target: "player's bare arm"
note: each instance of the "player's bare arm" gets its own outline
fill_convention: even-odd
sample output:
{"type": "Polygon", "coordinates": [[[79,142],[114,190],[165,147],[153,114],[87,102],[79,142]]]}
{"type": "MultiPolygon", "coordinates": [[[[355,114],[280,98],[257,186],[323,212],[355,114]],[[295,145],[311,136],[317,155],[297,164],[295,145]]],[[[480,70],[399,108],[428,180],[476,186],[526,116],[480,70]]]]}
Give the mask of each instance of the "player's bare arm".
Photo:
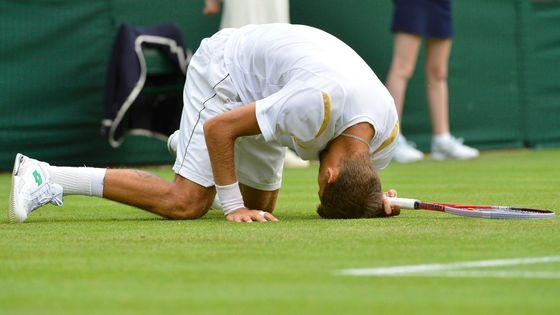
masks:
{"type": "MultiPolygon", "coordinates": [[[[217,116],[207,121],[204,125],[204,133],[216,185],[217,188],[224,187],[227,189],[233,188],[237,182],[235,171],[234,153],[235,141],[238,137],[254,135],[260,134],[261,132],[257,122],[254,102],[217,116]]],[[[241,207],[233,211],[226,214],[226,218],[231,221],[242,222],[265,221],[276,221],[277,219],[268,212],[247,209],[241,202],[241,207]]],[[[252,189],[250,194],[255,196],[244,196],[248,199],[253,200],[257,198],[262,198],[263,194],[272,194],[269,192],[263,192],[257,193],[255,189],[252,189]]],[[[277,192],[272,192],[274,201],[269,196],[267,203],[273,207],[276,199],[277,192]]],[[[252,201],[248,200],[247,204],[251,205],[252,201]]]]}

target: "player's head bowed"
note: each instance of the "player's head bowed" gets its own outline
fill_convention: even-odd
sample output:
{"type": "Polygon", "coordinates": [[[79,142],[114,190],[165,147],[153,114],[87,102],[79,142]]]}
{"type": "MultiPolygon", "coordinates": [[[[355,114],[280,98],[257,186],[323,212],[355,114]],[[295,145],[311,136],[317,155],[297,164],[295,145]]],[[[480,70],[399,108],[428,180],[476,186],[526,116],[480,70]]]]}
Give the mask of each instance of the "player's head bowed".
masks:
{"type": "Polygon", "coordinates": [[[381,183],[370,157],[367,153],[361,154],[352,154],[343,160],[338,174],[335,180],[325,184],[320,199],[321,202],[317,210],[318,214],[323,218],[336,219],[369,218],[385,216],[383,205],[383,196],[381,183]]]}

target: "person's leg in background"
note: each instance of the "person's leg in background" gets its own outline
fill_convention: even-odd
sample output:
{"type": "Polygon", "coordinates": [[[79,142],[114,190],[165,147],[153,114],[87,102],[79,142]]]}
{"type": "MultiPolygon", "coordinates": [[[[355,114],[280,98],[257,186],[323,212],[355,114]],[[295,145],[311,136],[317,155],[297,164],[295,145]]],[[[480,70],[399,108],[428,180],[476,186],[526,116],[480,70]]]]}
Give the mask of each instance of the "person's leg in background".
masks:
{"type": "Polygon", "coordinates": [[[425,63],[426,85],[428,101],[432,125],[433,136],[449,134],[448,97],[448,84],[447,80],[448,70],[448,62],[452,43],[451,39],[426,39],[426,59],[425,63]]]}
{"type": "Polygon", "coordinates": [[[449,159],[469,159],[479,156],[478,150],[463,145],[461,140],[455,138],[450,134],[449,117],[448,74],[448,64],[453,40],[449,39],[427,39],[426,44],[426,57],[425,64],[426,86],[433,133],[432,144],[432,159],[438,160],[449,159]]]}
{"type": "MultiPolygon", "coordinates": [[[[392,62],[387,78],[386,85],[394,99],[399,118],[402,122],[402,116],[407,86],[409,81],[413,74],[416,66],[417,58],[421,43],[421,37],[417,35],[407,33],[395,32],[392,62]]],[[[423,153],[416,149],[410,144],[406,140],[402,133],[399,137],[396,149],[394,155],[394,159],[398,162],[404,163],[417,161],[423,159],[423,153]]]]}

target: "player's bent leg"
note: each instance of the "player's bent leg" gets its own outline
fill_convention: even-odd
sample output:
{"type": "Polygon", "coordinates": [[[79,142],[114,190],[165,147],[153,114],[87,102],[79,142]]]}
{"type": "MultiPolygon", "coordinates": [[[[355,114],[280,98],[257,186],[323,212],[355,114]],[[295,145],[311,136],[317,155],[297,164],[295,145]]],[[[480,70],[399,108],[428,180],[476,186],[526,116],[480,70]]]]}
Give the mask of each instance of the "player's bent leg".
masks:
{"type": "Polygon", "coordinates": [[[250,209],[261,210],[266,211],[272,213],[274,210],[278,195],[279,190],[269,191],[265,191],[257,189],[251,187],[246,185],[240,184],[240,188],[242,193],[245,206],[250,209]]]}
{"type": "Polygon", "coordinates": [[[204,187],[181,176],[177,175],[174,182],[170,182],[144,171],[120,169],[108,169],[105,177],[103,197],[109,199],[137,207],[167,218],[174,219],[196,219],[204,215],[210,207],[214,198],[215,192],[213,187],[204,187]]]}
{"type": "Polygon", "coordinates": [[[181,176],[182,175],[176,175],[175,180],[172,186],[172,195],[174,196],[166,206],[169,209],[171,209],[171,215],[167,218],[178,219],[195,219],[201,217],[206,214],[211,207],[215,197],[215,187],[205,187],[181,176]]]}

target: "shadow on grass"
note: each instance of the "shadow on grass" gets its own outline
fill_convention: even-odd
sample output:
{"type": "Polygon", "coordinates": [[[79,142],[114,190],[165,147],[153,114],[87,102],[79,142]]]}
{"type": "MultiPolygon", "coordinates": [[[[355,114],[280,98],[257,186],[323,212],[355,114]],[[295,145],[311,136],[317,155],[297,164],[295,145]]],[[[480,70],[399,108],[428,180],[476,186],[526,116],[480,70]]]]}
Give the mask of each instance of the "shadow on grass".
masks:
{"type": "Polygon", "coordinates": [[[0,225],[8,226],[29,225],[41,224],[58,223],[78,223],[82,222],[86,223],[97,222],[132,222],[136,221],[140,222],[159,221],[168,220],[164,218],[159,218],[154,218],[51,218],[35,219],[27,221],[23,223],[19,223],[13,224],[6,221],[1,222],[0,225]]]}
{"type": "MultiPolygon", "coordinates": [[[[137,222],[205,222],[207,223],[211,221],[217,223],[221,222],[228,223],[233,223],[226,220],[219,212],[214,213],[210,213],[196,220],[174,220],[156,216],[148,217],[98,217],[45,217],[33,218],[21,224],[28,225],[43,224],[76,223],[92,223],[96,222],[101,223],[128,222],[126,223],[137,222]]],[[[488,221],[487,219],[467,218],[449,215],[441,216],[418,216],[402,215],[394,217],[389,217],[361,219],[323,219],[315,213],[301,214],[303,213],[283,214],[274,213],[280,222],[310,222],[310,221],[339,223],[346,222],[371,222],[382,221],[389,224],[392,220],[396,224],[407,222],[446,221],[453,221],[468,220],[466,221],[481,220],[488,221]]],[[[17,226],[20,224],[13,224],[5,220],[0,223],[0,226],[17,226]]]]}

